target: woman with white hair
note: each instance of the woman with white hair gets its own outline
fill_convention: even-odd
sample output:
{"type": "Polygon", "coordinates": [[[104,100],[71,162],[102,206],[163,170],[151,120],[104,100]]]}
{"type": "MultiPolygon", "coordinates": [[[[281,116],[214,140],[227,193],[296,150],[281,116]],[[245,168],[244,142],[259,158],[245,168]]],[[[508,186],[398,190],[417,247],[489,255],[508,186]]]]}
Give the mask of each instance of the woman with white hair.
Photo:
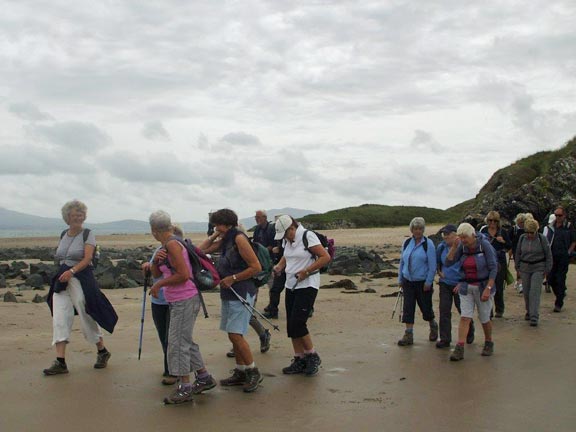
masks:
{"type": "Polygon", "coordinates": [[[492,327],[490,317],[493,299],[496,289],[494,284],[498,268],[498,263],[495,250],[484,236],[477,235],[471,224],[461,223],[457,230],[457,238],[454,242],[446,258],[446,265],[451,265],[458,261],[462,269],[461,273],[462,279],[454,289],[460,296],[461,315],[458,332],[458,342],[450,357],[451,361],[458,361],[464,359],[464,346],[475,307],[478,311],[478,315],[484,332],[485,340],[482,356],[489,356],[493,354],[494,344],[492,340],[492,327]]]}
{"type": "Polygon", "coordinates": [[[406,325],[404,336],[398,342],[399,346],[413,345],[413,332],[416,303],[420,307],[424,320],[429,322],[430,331],[429,336],[429,341],[436,341],[438,337],[438,327],[432,306],[433,290],[432,286],[437,267],[435,246],[433,242],[424,236],[425,226],[425,220],[421,217],[414,217],[409,226],[413,237],[406,239],[403,245],[400,258],[398,283],[403,292],[404,298],[402,321],[406,325]]]}
{"type": "Polygon", "coordinates": [[[192,334],[195,322],[201,306],[201,300],[198,294],[198,290],[194,282],[192,268],[187,250],[174,236],[172,223],[169,215],[165,212],[160,210],[151,214],[149,220],[152,236],[161,243],[162,249],[157,252],[150,267],[151,272],[156,281],[150,289],[150,294],[157,299],[162,288],[166,300],[169,304],[170,316],[170,322],[168,332],[168,366],[170,375],[178,377],[179,385],[170,395],[164,398],[164,404],[179,404],[193,400],[193,394],[198,394],[216,387],[216,382],[206,369],[198,345],[194,342],[192,334]],[[190,372],[195,372],[196,378],[195,383],[190,383],[190,372]]]}
{"type": "Polygon", "coordinates": [[[112,334],[118,318],[111,304],[99,288],[93,273],[92,260],[96,245],[96,240],[93,232],[82,227],[87,215],[87,206],[76,199],[65,204],[62,208],[62,216],[69,228],[62,233],[54,258],[60,263],[60,268],[52,281],[47,301],[53,316],[53,343],[56,349],[56,358],[51,367],[44,369],[43,373],[48,376],[69,373],[65,359],[66,346],[70,338],[75,311],[78,315],[85,339],[97,346],[97,358],[94,368],[101,369],[106,367],[111,354],[104,345],[102,334],[100,326],[112,334]]]}
{"type": "Polygon", "coordinates": [[[530,219],[525,221],[525,234],[520,237],[516,251],[515,262],[516,271],[520,273],[523,281],[523,291],[526,309],[525,320],[530,321],[530,325],[534,327],[538,326],[540,300],[542,283],[545,275],[552,269],[552,256],[550,247],[548,241],[544,235],[538,232],[539,226],[538,222],[534,219],[530,219]]]}

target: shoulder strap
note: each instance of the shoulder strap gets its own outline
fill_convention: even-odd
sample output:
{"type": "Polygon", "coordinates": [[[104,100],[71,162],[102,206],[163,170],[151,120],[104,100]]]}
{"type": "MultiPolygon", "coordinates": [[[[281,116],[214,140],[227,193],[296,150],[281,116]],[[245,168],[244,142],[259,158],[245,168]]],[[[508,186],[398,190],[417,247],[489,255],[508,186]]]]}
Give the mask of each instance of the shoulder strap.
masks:
{"type": "MultiPolygon", "coordinates": [[[[422,246],[425,252],[429,251],[428,250],[428,241],[429,239],[425,236],[423,236],[423,242],[422,246]]],[[[412,237],[406,239],[405,240],[402,247],[402,251],[404,251],[408,244],[412,238],[412,237]]]]}
{"type": "Polygon", "coordinates": [[[67,231],[67,229],[66,229],[62,231],[60,235],[60,240],[63,238],[67,231]]]}
{"type": "Polygon", "coordinates": [[[86,242],[91,231],[91,230],[86,228],[86,229],[83,230],[83,240],[84,244],[86,242]]]}
{"type": "Polygon", "coordinates": [[[406,248],[411,239],[411,237],[406,239],[405,240],[403,243],[402,247],[402,251],[404,251],[406,248]]]}
{"type": "Polygon", "coordinates": [[[310,230],[305,230],[303,234],[303,239],[302,239],[304,247],[305,250],[309,252],[312,256],[314,259],[315,257],[315,255],[310,251],[309,246],[309,242],[307,236],[308,232],[310,232],[310,230]]]}

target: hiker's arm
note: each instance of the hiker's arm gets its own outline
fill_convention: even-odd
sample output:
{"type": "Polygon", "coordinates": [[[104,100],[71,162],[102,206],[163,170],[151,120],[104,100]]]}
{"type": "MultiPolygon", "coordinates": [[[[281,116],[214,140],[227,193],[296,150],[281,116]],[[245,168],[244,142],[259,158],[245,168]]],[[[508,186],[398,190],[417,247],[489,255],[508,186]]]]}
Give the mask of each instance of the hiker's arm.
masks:
{"type": "Polygon", "coordinates": [[[201,243],[198,246],[204,253],[209,254],[218,251],[221,247],[222,243],[220,238],[219,240],[220,233],[218,231],[214,231],[214,233],[208,237],[201,243]]]}
{"type": "Polygon", "coordinates": [[[67,282],[77,273],[83,270],[90,265],[95,250],[95,246],[87,243],[84,246],[84,258],[77,264],[76,264],[68,270],[62,273],[62,274],[59,278],[59,282],[67,282]]]}
{"type": "Polygon", "coordinates": [[[243,235],[236,235],[235,241],[239,254],[249,267],[234,275],[228,276],[221,280],[221,285],[225,288],[231,287],[235,282],[250,279],[262,270],[260,263],[247,237],[243,235]]]}
{"type": "Polygon", "coordinates": [[[459,260],[463,252],[463,249],[459,247],[461,243],[460,242],[460,238],[458,237],[457,236],[449,251],[446,257],[445,263],[443,263],[447,266],[450,266],[456,262],[458,260],[459,260]]]}
{"type": "Polygon", "coordinates": [[[187,265],[182,254],[182,247],[178,241],[174,240],[170,240],[165,246],[167,250],[168,257],[173,270],[173,274],[166,278],[161,279],[154,284],[150,290],[152,296],[157,297],[159,291],[161,287],[165,287],[169,289],[171,285],[175,285],[183,283],[190,279],[191,275],[187,265]]]}
{"type": "Polygon", "coordinates": [[[330,256],[324,247],[320,244],[318,244],[309,248],[310,252],[316,256],[316,260],[309,266],[300,273],[304,272],[303,279],[307,277],[314,272],[329,264],[330,260],[331,260],[330,256]]]}
{"type": "Polygon", "coordinates": [[[280,275],[281,272],[285,269],[286,265],[286,260],[284,256],[282,256],[282,257],[278,263],[273,267],[273,270],[276,275],[280,275]]]}

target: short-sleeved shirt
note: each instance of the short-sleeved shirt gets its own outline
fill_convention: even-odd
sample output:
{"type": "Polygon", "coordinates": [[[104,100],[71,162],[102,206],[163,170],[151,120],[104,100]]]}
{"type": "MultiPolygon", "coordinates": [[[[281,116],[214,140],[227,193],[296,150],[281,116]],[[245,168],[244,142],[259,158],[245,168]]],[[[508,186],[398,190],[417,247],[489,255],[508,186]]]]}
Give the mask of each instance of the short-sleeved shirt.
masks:
{"type": "MultiPolygon", "coordinates": [[[[292,289],[296,283],[296,273],[304,270],[313,264],[316,259],[311,253],[304,248],[303,236],[306,229],[300,224],[295,232],[295,238],[293,242],[286,240],[283,241],[284,251],[284,257],[286,261],[286,265],[285,269],[286,275],[286,280],[285,287],[292,289]]],[[[320,273],[315,273],[297,284],[296,289],[312,287],[313,288],[319,289],[320,285],[320,273]]],[[[313,231],[307,231],[308,247],[311,248],[322,243],[313,231]]]]}
{"type": "Polygon", "coordinates": [[[96,246],[96,240],[93,231],[90,231],[85,243],[84,243],[83,235],[84,229],[81,232],[74,236],[69,236],[67,232],[61,238],[56,251],[55,257],[58,261],[60,265],[64,264],[71,267],[81,262],[84,257],[84,252],[85,244],[96,246]]]}

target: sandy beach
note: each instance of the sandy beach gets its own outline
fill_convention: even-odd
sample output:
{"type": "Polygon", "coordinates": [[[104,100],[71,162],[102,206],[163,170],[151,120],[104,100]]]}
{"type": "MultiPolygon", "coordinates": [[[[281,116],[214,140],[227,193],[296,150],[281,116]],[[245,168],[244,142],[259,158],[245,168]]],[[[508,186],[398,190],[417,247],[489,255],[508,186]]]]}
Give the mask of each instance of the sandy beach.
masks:
{"type": "MultiPolygon", "coordinates": [[[[204,395],[196,396],[194,405],[164,406],[161,399],[172,389],[161,385],[162,355],[147,301],[142,358],[137,360],[143,289],[105,290],[120,318],[114,335],[105,334],[105,342],[112,355],[107,369],[94,370],[95,349],[84,340],[77,319],[67,353],[68,375],[45,377],[41,372],[56,357],[51,343],[52,327],[48,305],[28,302],[38,291],[24,291],[19,304],[0,302],[0,431],[170,431],[189,430],[212,431],[441,431],[573,431],[576,427],[576,387],[574,329],[576,310],[573,293],[576,286],[576,266],[571,265],[568,280],[568,296],[563,313],[552,313],[554,294],[542,293],[540,327],[532,328],[524,321],[524,299],[511,288],[507,289],[505,317],[494,321],[495,356],[488,358],[480,356],[483,340],[479,327],[475,344],[466,347],[465,361],[455,363],[448,361],[449,351],[436,349],[427,339],[427,325],[417,311],[414,346],[400,349],[395,343],[403,332],[403,325],[391,317],[395,299],[381,296],[396,291],[395,279],[377,279],[369,284],[377,293],[344,293],[339,289],[321,289],[309,327],[323,362],[318,377],[284,376],[280,370],[291,362],[291,345],[285,334],[284,313],[275,321],[282,332],[274,332],[270,352],[258,353],[258,338],[252,330],[248,335],[258,367],[266,375],[259,391],[245,395],[240,389],[218,387],[204,395]]],[[[230,346],[225,334],[218,330],[221,304],[217,292],[205,294],[210,318],[199,317],[195,329],[195,339],[199,343],[208,368],[218,380],[227,376],[235,363],[224,355],[230,346]]],[[[406,227],[325,232],[340,245],[375,247],[388,243],[398,247],[409,231],[406,227]]],[[[151,236],[99,236],[98,243],[104,247],[131,247],[156,244],[151,236]]],[[[57,238],[35,239],[0,239],[0,247],[56,246],[57,238]]],[[[261,289],[259,305],[262,309],[268,300],[268,289],[261,289]]],[[[344,277],[321,275],[323,284],[344,277]]],[[[456,312],[452,318],[454,340],[458,318],[456,312]]],[[[352,278],[361,289],[368,287],[357,277],[352,278]]],[[[438,314],[438,292],[433,296],[438,314]]],[[[427,227],[427,232],[436,232],[438,227],[427,227]]],[[[203,235],[190,235],[194,241],[203,235]]]]}

